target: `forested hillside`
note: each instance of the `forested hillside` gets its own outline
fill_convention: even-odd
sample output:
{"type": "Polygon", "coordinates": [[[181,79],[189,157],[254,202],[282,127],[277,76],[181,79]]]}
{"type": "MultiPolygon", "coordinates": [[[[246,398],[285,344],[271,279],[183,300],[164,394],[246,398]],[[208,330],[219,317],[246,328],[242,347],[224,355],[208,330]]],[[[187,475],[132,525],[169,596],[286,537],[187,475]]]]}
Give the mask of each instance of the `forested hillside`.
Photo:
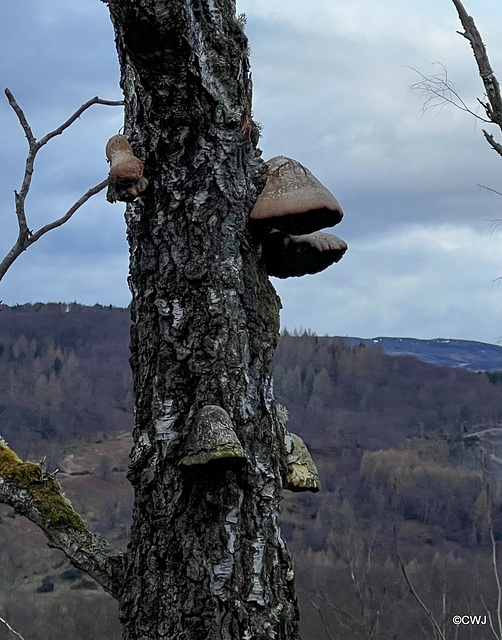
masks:
{"type": "Polygon", "coordinates": [[[108,308],[99,306],[87,307],[76,304],[35,304],[11,307],[0,306],[0,418],[4,437],[23,458],[41,449],[52,458],[50,462],[56,464],[63,444],[71,440],[87,440],[95,437],[98,432],[110,433],[130,429],[133,406],[131,373],[128,366],[129,314],[126,309],[108,308]]]}
{"type": "MultiPolygon", "coordinates": [[[[294,557],[303,615],[303,637],[308,640],[377,638],[411,640],[432,636],[431,622],[410,593],[399,565],[397,548],[415,588],[450,638],[491,638],[489,626],[453,628],[452,614],[486,615],[485,605],[495,613],[497,594],[486,505],[486,482],[479,462],[483,453],[493,500],[493,527],[496,540],[502,537],[502,524],[498,436],[502,429],[502,376],[441,368],[408,357],[392,358],[379,347],[348,346],[343,339],[283,335],[276,357],[275,396],[289,411],[288,428],[304,438],[320,471],[323,488],[319,494],[284,494],[282,527],[294,557]]],[[[133,499],[125,476],[132,424],[132,392],[128,361],[129,311],[98,306],[90,308],[75,304],[0,306],[0,433],[22,456],[37,460],[47,454],[49,469],[60,468],[59,478],[68,496],[91,523],[120,545],[125,540],[133,499]]],[[[113,602],[92,581],[70,567],[59,552],[49,551],[40,532],[5,506],[0,511],[0,614],[28,638],[91,640],[98,625],[110,640],[120,637],[113,602]]],[[[9,631],[0,624],[0,640],[9,638],[9,631]]]]}
{"type": "Polygon", "coordinates": [[[485,482],[481,470],[481,455],[492,472],[489,479],[496,503],[493,514],[496,539],[500,539],[501,529],[499,466],[501,449],[486,448],[473,434],[489,429],[502,429],[502,385],[496,383],[500,377],[432,366],[411,358],[386,356],[381,347],[347,347],[343,340],[304,335],[296,337],[285,335],[277,353],[275,395],[290,410],[289,428],[304,437],[318,466],[324,489],[319,495],[287,498],[283,528],[294,549],[305,622],[305,637],[326,638],[327,630],[343,640],[362,638],[414,638],[433,637],[430,622],[407,589],[397,558],[396,543],[414,586],[451,638],[490,638],[489,627],[455,630],[451,617],[461,611],[486,613],[483,601],[495,612],[497,589],[491,561],[491,548],[487,523],[485,482]]]}

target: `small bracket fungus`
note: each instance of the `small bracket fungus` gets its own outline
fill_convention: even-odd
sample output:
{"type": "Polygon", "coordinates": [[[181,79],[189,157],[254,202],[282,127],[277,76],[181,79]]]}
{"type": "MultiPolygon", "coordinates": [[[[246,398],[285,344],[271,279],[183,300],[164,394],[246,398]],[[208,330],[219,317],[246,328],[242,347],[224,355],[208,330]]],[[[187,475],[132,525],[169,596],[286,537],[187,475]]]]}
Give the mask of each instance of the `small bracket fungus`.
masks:
{"type": "Polygon", "coordinates": [[[242,446],[233,428],[232,422],[227,412],[217,405],[207,405],[198,411],[194,419],[191,432],[185,446],[185,454],[179,463],[185,466],[200,465],[215,461],[228,462],[234,461],[242,464],[246,459],[242,446]]]}
{"type": "Polygon", "coordinates": [[[332,264],[340,261],[347,249],[347,244],[341,239],[334,235],[323,232],[315,232],[310,234],[294,236],[272,229],[262,234],[261,239],[263,250],[263,256],[268,274],[280,278],[285,278],[317,273],[325,269],[332,264]]]}
{"type": "Polygon", "coordinates": [[[296,235],[305,234],[335,225],[341,221],[343,214],[341,207],[335,198],[315,177],[309,170],[295,160],[282,156],[277,156],[266,162],[266,184],[251,213],[251,219],[259,223],[296,235]]]}
{"type": "Polygon", "coordinates": [[[110,138],[106,146],[106,158],[110,162],[109,183],[107,195],[107,200],[112,203],[118,201],[131,202],[139,196],[146,188],[148,184],[148,180],[143,175],[143,162],[135,156],[132,148],[126,135],[119,134],[110,138]]]}
{"type": "Polygon", "coordinates": [[[287,456],[287,472],[283,487],[295,492],[306,491],[316,492],[320,490],[321,485],[318,472],[314,462],[304,442],[297,434],[289,434],[291,441],[290,446],[291,450],[287,456]]]}

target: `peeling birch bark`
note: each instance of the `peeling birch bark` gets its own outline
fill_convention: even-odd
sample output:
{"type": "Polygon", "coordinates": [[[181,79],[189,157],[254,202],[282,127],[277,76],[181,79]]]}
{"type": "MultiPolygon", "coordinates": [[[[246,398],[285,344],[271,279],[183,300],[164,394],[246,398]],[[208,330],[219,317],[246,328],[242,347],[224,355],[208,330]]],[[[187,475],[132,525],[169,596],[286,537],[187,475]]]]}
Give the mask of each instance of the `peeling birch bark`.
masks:
{"type": "Polygon", "coordinates": [[[125,131],[142,160],[150,184],[138,200],[128,205],[126,216],[129,243],[132,328],[131,357],[136,398],[133,462],[129,476],[135,491],[134,519],[126,561],[127,579],[120,605],[125,640],[156,640],[163,638],[190,640],[296,640],[298,615],[291,560],[277,523],[286,457],[284,427],[276,416],[272,385],[273,354],[278,340],[280,302],[268,278],[249,228],[249,215],[256,200],[262,162],[256,154],[256,136],[248,135],[241,124],[251,119],[251,81],[247,39],[236,16],[234,0],[108,0],[115,31],[125,100],[125,131]],[[228,415],[246,459],[242,465],[182,464],[187,445],[194,446],[194,418],[207,404],[222,408],[228,415]]]}

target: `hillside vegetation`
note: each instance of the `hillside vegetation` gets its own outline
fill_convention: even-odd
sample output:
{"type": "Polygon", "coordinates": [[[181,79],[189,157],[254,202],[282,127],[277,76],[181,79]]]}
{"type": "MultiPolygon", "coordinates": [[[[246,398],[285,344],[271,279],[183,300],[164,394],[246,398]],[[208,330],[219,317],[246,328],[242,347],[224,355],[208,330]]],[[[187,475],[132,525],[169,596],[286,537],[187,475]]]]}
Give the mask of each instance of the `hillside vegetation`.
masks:
{"type": "MultiPolygon", "coordinates": [[[[502,432],[502,376],[436,367],[411,358],[387,356],[380,347],[348,346],[342,339],[283,335],[276,357],[275,396],[289,411],[288,428],[306,441],[319,469],[324,489],[318,494],[295,494],[285,491],[281,524],[295,560],[303,620],[303,638],[312,640],[401,639],[433,638],[431,622],[410,593],[400,569],[397,548],[411,582],[449,638],[489,638],[493,635],[488,626],[454,628],[452,615],[483,615],[496,609],[497,593],[487,512],[486,481],[479,462],[484,455],[492,494],[493,532],[498,541],[502,535],[502,522],[497,439],[484,440],[480,434],[502,432]]],[[[60,483],[76,507],[98,529],[119,546],[125,544],[133,499],[125,476],[131,442],[133,399],[128,361],[128,310],[96,306],[38,304],[0,308],[0,433],[21,456],[37,460],[48,454],[49,469],[59,468],[60,483]]],[[[0,614],[27,638],[91,640],[98,635],[113,640],[120,638],[114,602],[83,574],[71,568],[60,553],[48,549],[40,532],[5,506],[0,511],[0,614]]],[[[9,632],[0,624],[0,640],[8,640],[9,632]]]]}

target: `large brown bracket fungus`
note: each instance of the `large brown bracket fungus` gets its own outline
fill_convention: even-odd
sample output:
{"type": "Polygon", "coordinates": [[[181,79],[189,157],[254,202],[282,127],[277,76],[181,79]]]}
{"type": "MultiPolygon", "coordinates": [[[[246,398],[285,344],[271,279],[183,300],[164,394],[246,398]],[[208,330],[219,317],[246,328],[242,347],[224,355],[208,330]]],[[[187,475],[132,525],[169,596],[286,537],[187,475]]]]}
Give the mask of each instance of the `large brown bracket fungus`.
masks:
{"type": "Polygon", "coordinates": [[[266,183],[251,213],[251,218],[255,233],[263,248],[263,258],[269,275],[284,278],[316,273],[339,261],[347,250],[347,244],[336,236],[318,230],[339,224],[343,216],[343,212],[337,200],[317,179],[309,170],[295,160],[278,155],[265,163],[265,171],[266,183]]]}
{"type": "Polygon", "coordinates": [[[282,156],[278,156],[266,161],[266,184],[251,213],[251,219],[291,234],[296,235],[306,234],[336,225],[341,221],[343,214],[341,207],[335,198],[317,179],[309,170],[295,160],[282,156]]]}
{"type": "Polygon", "coordinates": [[[347,244],[341,239],[334,235],[319,231],[310,234],[295,236],[273,229],[261,234],[261,241],[263,248],[263,255],[268,274],[280,278],[285,278],[317,273],[340,261],[347,249],[347,244]]]}
{"type": "Polygon", "coordinates": [[[148,181],[143,175],[144,166],[142,161],[135,156],[131,145],[126,135],[119,134],[110,138],[106,146],[106,157],[110,164],[109,178],[109,182],[107,194],[107,200],[112,203],[118,201],[127,202],[131,202],[137,198],[147,187],[148,181]]]}

